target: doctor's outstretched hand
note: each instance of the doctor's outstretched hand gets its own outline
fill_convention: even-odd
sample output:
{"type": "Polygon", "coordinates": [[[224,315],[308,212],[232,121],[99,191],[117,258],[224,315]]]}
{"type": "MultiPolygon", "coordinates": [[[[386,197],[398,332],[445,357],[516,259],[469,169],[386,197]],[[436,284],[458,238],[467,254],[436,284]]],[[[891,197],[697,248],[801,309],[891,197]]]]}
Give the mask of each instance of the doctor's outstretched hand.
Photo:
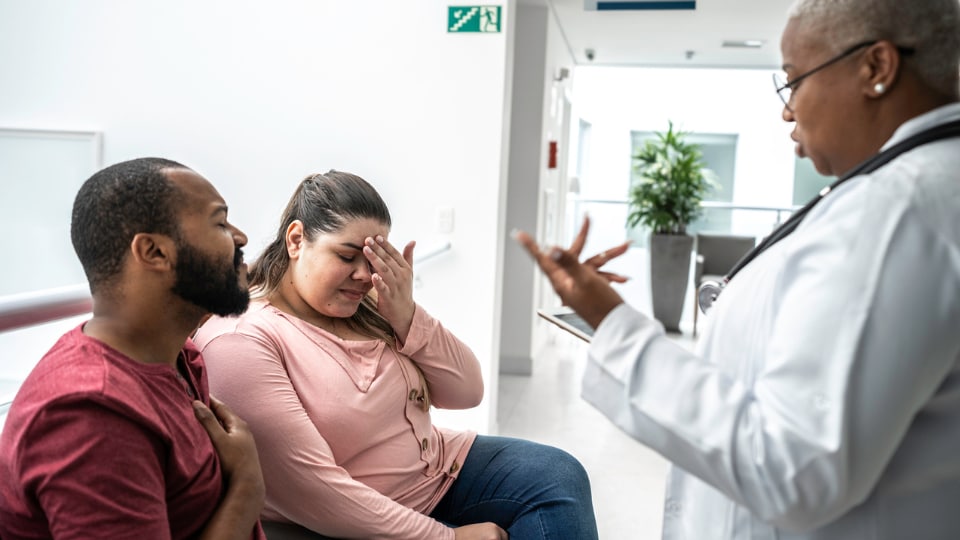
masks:
{"type": "Polygon", "coordinates": [[[580,255],[585,243],[590,225],[589,218],[584,218],[583,225],[569,248],[553,247],[543,252],[530,235],[521,231],[514,232],[513,236],[532,256],[549,279],[554,289],[564,303],[580,315],[587,323],[596,328],[609,312],[624,301],[611,285],[610,282],[623,283],[628,279],[624,276],[600,270],[606,263],[626,252],[629,246],[629,241],[604,251],[581,262],[580,255]]]}

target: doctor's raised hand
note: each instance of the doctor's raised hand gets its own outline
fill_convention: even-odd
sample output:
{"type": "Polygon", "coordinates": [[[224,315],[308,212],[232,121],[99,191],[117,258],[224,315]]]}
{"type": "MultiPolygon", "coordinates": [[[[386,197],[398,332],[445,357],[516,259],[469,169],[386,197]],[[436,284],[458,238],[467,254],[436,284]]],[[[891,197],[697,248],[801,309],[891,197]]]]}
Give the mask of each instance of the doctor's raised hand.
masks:
{"type": "Polygon", "coordinates": [[[629,247],[629,242],[625,242],[580,262],[580,255],[586,241],[590,226],[589,218],[585,217],[580,230],[569,248],[552,247],[544,252],[530,235],[522,231],[514,231],[514,237],[532,256],[549,279],[553,287],[564,303],[578,313],[587,323],[596,328],[609,312],[624,301],[622,297],[611,287],[610,282],[622,283],[628,280],[625,276],[601,270],[605,264],[625,253],[629,247]]]}

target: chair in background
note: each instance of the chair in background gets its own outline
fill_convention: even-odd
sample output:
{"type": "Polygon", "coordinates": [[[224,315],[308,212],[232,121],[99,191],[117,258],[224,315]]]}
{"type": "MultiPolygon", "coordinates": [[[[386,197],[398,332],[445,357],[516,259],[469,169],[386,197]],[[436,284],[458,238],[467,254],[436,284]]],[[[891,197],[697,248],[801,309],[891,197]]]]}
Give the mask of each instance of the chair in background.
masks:
{"type": "Polygon", "coordinates": [[[755,246],[756,238],[752,236],[744,236],[702,233],[696,233],[696,258],[693,293],[694,297],[694,318],[693,335],[697,335],[697,322],[699,310],[697,295],[700,285],[706,281],[721,281],[739,260],[755,246]]]}

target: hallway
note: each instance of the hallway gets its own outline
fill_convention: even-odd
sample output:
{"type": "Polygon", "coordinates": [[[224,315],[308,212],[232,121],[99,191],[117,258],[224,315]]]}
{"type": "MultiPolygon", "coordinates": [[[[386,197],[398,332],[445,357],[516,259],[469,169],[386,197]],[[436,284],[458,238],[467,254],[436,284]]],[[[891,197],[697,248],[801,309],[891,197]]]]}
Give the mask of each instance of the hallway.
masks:
{"type": "MultiPolygon", "coordinates": [[[[659,540],[661,531],[664,482],[668,466],[666,460],[623,433],[600,413],[580,398],[580,378],[586,359],[586,344],[560,330],[551,330],[554,343],[534,360],[533,376],[501,375],[498,407],[500,435],[525,438],[562,448],[574,455],[583,463],[591,479],[596,514],[601,539],[622,540],[659,540]]],[[[682,345],[693,346],[690,336],[671,335],[682,345]]]]}

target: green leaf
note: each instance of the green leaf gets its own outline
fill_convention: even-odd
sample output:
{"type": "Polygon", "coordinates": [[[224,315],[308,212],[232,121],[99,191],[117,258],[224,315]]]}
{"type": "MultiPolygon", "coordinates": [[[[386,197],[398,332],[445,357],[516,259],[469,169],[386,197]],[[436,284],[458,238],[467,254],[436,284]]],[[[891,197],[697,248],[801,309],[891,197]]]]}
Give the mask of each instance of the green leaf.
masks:
{"type": "Polygon", "coordinates": [[[713,186],[712,173],[704,167],[699,145],[688,143],[685,139],[687,133],[675,130],[671,120],[666,133],[656,132],[654,139],[646,141],[633,157],[635,170],[637,174],[629,192],[627,224],[631,227],[643,225],[660,234],[685,234],[686,226],[702,214],[700,204],[707,191],[713,186]]]}

